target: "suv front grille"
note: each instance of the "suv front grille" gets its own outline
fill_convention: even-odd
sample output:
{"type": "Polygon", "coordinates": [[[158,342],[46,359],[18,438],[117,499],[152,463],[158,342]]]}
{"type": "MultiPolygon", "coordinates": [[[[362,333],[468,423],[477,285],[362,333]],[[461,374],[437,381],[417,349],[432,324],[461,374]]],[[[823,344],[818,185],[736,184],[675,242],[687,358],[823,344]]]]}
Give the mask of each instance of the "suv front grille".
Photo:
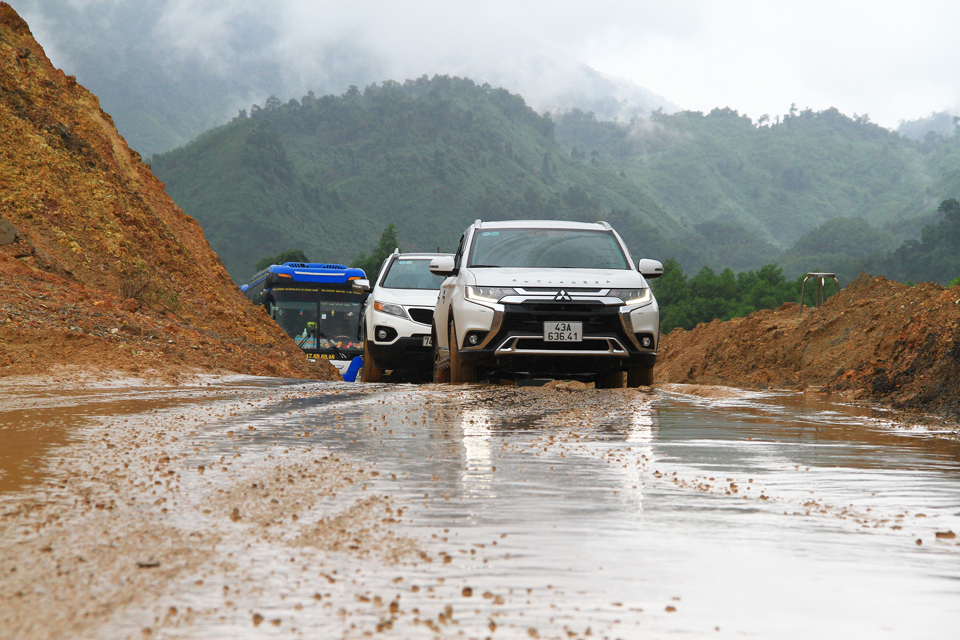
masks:
{"type": "Polygon", "coordinates": [[[526,292],[539,293],[555,293],[561,290],[571,293],[584,294],[600,294],[603,289],[591,288],[585,288],[550,287],[527,287],[516,287],[526,292]]]}
{"type": "Polygon", "coordinates": [[[583,305],[604,306],[600,301],[588,299],[573,299],[560,302],[547,301],[541,300],[523,302],[522,306],[526,309],[531,311],[560,312],[566,311],[575,307],[580,310],[583,305]]]}
{"type": "Polygon", "coordinates": [[[560,303],[542,302],[505,305],[502,327],[506,332],[519,332],[543,335],[543,322],[569,321],[583,323],[584,335],[615,334],[623,331],[618,307],[602,305],[593,300],[593,304],[560,303]]]}
{"type": "Polygon", "coordinates": [[[410,317],[414,322],[427,325],[431,325],[433,320],[434,313],[433,309],[417,308],[408,308],[407,311],[410,317]]]}
{"type": "Polygon", "coordinates": [[[594,351],[599,348],[594,341],[566,342],[547,342],[540,338],[518,338],[514,344],[514,348],[518,351],[542,350],[557,351],[594,351]]]}

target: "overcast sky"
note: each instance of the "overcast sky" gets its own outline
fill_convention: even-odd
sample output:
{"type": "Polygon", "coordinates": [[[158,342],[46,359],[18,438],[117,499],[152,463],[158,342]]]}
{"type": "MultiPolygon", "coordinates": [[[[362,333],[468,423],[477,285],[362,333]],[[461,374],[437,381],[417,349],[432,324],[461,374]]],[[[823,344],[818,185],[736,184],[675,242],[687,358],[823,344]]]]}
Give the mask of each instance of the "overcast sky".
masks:
{"type": "MultiPolygon", "coordinates": [[[[330,72],[330,47],[349,46],[380,79],[404,79],[439,73],[465,75],[505,86],[538,107],[549,107],[550,89],[564,83],[581,63],[654,92],[681,108],[708,111],[715,107],[730,107],[754,117],[786,113],[792,103],[817,110],[835,106],[848,115],[868,114],[873,121],[888,127],[944,109],[960,113],[960,1],[841,1],[631,0],[484,0],[348,1],[294,0],[152,0],[166,9],[155,30],[173,45],[172,51],[197,53],[229,73],[239,47],[260,48],[284,61],[290,87],[315,89],[330,72]]],[[[37,37],[66,27],[41,20],[44,0],[10,0],[34,24],[37,37]]],[[[69,0],[70,4],[108,13],[110,6],[142,0],[69,0]]],[[[53,51],[54,63],[69,64],[53,51]]]]}

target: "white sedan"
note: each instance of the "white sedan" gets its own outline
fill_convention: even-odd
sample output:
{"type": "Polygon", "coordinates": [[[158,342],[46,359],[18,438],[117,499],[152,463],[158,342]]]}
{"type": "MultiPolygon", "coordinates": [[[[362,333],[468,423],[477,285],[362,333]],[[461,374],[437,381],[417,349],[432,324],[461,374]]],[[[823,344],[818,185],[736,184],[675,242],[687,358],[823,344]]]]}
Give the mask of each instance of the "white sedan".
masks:
{"type": "Polygon", "coordinates": [[[364,308],[362,321],[364,350],[361,378],[362,382],[380,382],[385,371],[391,371],[396,377],[419,377],[429,379],[433,368],[433,348],[430,329],[440,287],[445,278],[430,273],[429,266],[432,260],[450,255],[431,253],[400,253],[396,251],[385,260],[364,308]]]}

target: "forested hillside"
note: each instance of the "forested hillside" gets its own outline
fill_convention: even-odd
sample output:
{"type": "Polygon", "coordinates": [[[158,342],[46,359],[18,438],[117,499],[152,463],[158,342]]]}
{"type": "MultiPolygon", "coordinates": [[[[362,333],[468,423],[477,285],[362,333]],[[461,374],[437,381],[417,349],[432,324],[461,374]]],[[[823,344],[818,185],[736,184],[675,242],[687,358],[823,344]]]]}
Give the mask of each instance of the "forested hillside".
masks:
{"type": "Polygon", "coordinates": [[[314,260],[348,262],[362,252],[369,252],[386,226],[394,223],[404,250],[452,250],[464,228],[475,219],[556,218],[594,221],[604,218],[623,228],[635,251],[658,257],[663,250],[662,237],[679,237],[684,227],[665,213],[639,186],[617,174],[572,158],[554,141],[554,121],[531,110],[521,97],[465,79],[442,76],[352,89],[340,96],[307,97],[283,103],[274,98],[179,149],[152,158],[152,168],[177,203],[198,221],[235,281],[247,279],[258,259],[297,247],[314,260]]]}
{"type": "Polygon", "coordinates": [[[707,264],[714,269],[755,270],[766,264],[779,263],[788,279],[810,270],[833,270],[848,282],[862,269],[915,281],[932,277],[944,283],[952,266],[912,268],[923,263],[900,245],[920,241],[922,231],[945,218],[939,203],[960,195],[960,137],[929,134],[919,142],[832,109],[821,112],[797,111],[755,123],[734,111],[654,113],[650,119],[620,123],[600,120],[577,109],[553,118],[533,112],[519,96],[465,79],[441,76],[351,89],[341,96],[306,97],[284,103],[274,98],[180,149],[153,158],[153,168],[177,203],[198,220],[236,281],[246,278],[259,258],[299,248],[315,260],[348,262],[373,248],[382,229],[394,223],[405,250],[451,250],[462,229],[474,219],[531,218],[608,219],[637,252],[660,259],[675,258],[691,274],[707,264]]]}
{"type": "Polygon", "coordinates": [[[782,263],[791,277],[804,270],[825,269],[824,263],[848,269],[849,259],[893,249],[906,240],[918,237],[925,225],[939,221],[938,203],[960,193],[960,139],[931,134],[916,142],[871,123],[866,117],[850,118],[833,109],[820,112],[794,110],[771,121],[765,116],[756,123],[730,109],[716,109],[705,115],[699,112],[654,113],[650,119],[623,123],[599,121],[592,114],[575,111],[557,117],[557,139],[572,155],[603,169],[621,174],[651,195],[665,210],[692,231],[677,257],[686,267],[708,265],[750,270],[769,262],[782,263]]]}

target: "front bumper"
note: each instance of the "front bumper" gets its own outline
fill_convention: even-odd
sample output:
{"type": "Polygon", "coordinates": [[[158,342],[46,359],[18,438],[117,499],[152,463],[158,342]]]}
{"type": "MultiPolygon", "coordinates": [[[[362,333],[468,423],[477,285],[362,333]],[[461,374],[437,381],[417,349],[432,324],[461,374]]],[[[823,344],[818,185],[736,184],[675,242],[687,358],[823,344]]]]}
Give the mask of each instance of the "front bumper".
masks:
{"type": "Polygon", "coordinates": [[[419,370],[428,371],[433,369],[433,351],[432,346],[424,346],[423,340],[430,337],[429,330],[427,332],[408,337],[399,338],[388,344],[379,344],[372,340],[369,341],[367,347],[376,367],[383,370],[419,370]]]}
{"type": "MultiPolygon", "coordinates": [[[[591,376],[623,371],[637,367],[651,367],[655,366],[659,336],[659,313],[655,303],[638,308],[581,301],[561,302],[528,301],[523,303],[497,305],[489,332],[479,336],[478,345],[472,348],[466,340],[460,340],[459,358],[467,365],[513,373],[528,373],[532,375],[552,375],[591,376]],[[583,340],[579,342],[545,342],[543,334],[544,322],[583,322],[583,340]],[[649,339],[650,348],[643,347],[644,338],[649,339]]],[[[466,329],[463,334],[481,333],[466,329]]]]}
{"type": "Polygon", "coordinates": [[[432,308],[405,306],[406,312],[419,321],[374,311],[367,320],[365,335],[368,350],[377,368],[385,370],[399,370],[408,371],[417,370],[430,371],[433,367],[433,352],[432,345],[425,346],[423,340],[431,336],[432,308]],[[379,329],[385,330],[386,339],[378,339],[379,329]]]}

